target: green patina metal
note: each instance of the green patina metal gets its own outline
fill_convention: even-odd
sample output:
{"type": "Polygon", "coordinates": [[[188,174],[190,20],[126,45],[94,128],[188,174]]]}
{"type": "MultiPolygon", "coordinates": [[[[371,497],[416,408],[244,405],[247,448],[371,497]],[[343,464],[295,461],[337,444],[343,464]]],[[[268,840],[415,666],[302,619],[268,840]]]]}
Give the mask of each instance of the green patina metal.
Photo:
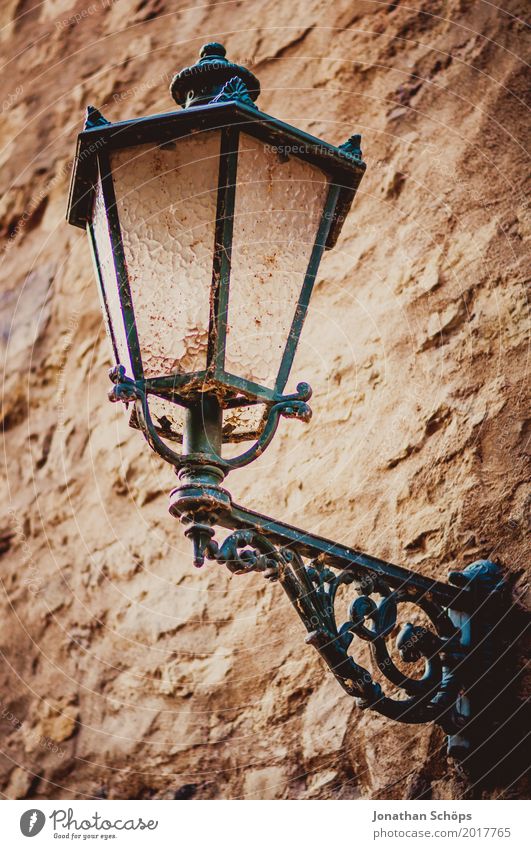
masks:
{"type": "Polygon", "coordinates": [[[185,108],[199,104],[217,101],[223,92],[234,99],[236,83],[227,92],[227,85],[236,79],[244,91],[245,98],[252,104],[260,94],[260,84],[258,80],[248,69],[227,60],[225,47],[216,41],[205,45],[201,48],[199,61],[191,67],[185,68],[175,75],[170,86],[170,92],[175,101],[181,106],[185,108]]]}

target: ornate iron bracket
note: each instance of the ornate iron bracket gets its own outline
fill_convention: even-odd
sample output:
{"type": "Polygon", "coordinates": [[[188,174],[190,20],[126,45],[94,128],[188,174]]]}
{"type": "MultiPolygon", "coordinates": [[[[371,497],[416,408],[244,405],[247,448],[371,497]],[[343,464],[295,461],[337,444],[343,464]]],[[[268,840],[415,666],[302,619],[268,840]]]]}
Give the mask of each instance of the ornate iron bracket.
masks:
{"type": "Polygon", "coordinates": [[[210,518],[203,514],[200,524],[189,514],[180,514],[184,523],[192,522],[185,533],[194,541],[196,566],[206,558],[225,565],[232,574],[242,575],[260,571],[267,580],[279,582],[307,631],[306,642],[314,647],[347,695],[353,696],[359,708],[373,710],[391,719],[409,724],[436,723],[448,734],[448,754],[462,762],[490,731],[486,719],[492,686],[493,656],[501,649],[497,636],[492,641],[488,634],[507,608],[507,587],[500,567],[491,561],[478,561],[461,572],[450,572],[451,585],[437,582],[233,505],[218,509],[214,519],[221,525],[234,530],[220,545],[216,542],[210,518]],[[378,680],[351,653],[367,642],[377,677],[391,684],[391,694],[386,694],[378,680]],[[414,605],[425,624],[406,622],[399,629],[399,611],[402,604],[414,605]],[[342,586],[355,594],[348,605],[343,595],[342,586]],[[394,648],[388,645],[394,637],[394,648]]]}

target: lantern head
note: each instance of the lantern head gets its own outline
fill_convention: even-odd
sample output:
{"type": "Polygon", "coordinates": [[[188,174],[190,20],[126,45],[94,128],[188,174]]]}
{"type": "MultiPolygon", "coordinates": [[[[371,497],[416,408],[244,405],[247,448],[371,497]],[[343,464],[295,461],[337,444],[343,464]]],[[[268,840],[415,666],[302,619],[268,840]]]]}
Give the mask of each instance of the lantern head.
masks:
{"type": "MultiPolygon", "coordinates": [[[[204,46],[199,62],[175,76],[170,89],[183,110],[111,124],[90,107],[83,132],[79,135],[70,195],[68,222],[87,231],[92,249],[102,308],[116,366],[113,377],[118,384],[123,379],[143,395],[158,436],[181,442],[185,412],[204,398],[214,399],[221,409],[223,442],[260,438],[272,407],[282,401],[323,251],[333,248],[364,172],[358,135],[337,148],[259,111],[254,104],[261,87],[252,73],[228,61],[220,44],[204,46]]],[[[130,423],[139,425],[136,412],[130,423]]]]}

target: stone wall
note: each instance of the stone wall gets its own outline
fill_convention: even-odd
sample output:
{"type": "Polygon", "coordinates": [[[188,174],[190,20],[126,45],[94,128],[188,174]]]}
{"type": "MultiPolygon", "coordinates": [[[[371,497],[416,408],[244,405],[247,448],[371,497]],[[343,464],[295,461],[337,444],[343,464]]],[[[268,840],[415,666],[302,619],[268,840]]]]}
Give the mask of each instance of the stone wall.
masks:
{"type": "Polygon", "coordinates": [[[516,593],[524,587],[524,543],[529,517],[526,471],[528,349],[524,253],[525,82],[523,0],[505,0],[504,10],[481,0],[415,0],[393,3],[358,0],[249,0],[207,5],[159,0],[3,0],[0,11],[2,53],[6,60],[0,117],[2,199],[0,203],[1,346],[4,354],[1,553],[1,793],[10,798],[448,798],[522,794],[517,762],[472,786],[446,758],[443,733],[434,728],[401,726],[356,708],[315,656],[279,587],[254,576],[232,577],[219,566],[193,570],[189,543],[166,509],[173,474],[129,427],[123,411],[107,402],[109,357],[85,235],[64,222],[72,157],[87,103],[95,105],[112,121],[174,108],[166,87],[172,73],[195,60],[202,42],[222,40],[231,58],[249,66],[262,80],[261,109],[337,144],[359,130],[368,170],[336,250],[326,255],[291,380],[313,384],[312,425],[284,421],[273,445],[260,460],[228,481],[235,500],[436,578],[481,557],[495,558],[514,573],[516,593]]]}

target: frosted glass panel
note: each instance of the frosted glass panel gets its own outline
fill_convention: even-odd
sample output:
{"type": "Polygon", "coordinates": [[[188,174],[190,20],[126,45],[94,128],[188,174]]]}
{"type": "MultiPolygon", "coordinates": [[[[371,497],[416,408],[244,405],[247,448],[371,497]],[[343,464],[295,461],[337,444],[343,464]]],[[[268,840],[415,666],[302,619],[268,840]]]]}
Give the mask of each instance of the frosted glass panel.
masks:
{"type": "Polygon", "coordinates": [[[118,361],[126,368],[126,372],[129,377],[134,377],[131,365],[122,311],[118,293],[113,254],[102,190],[102,184],[99,180],[94,197],[92,224],[97,257],[101,278],[99,282],[103,289],[100,293],[103,311],[107,323],[107,310],[105,306],[105,297],[118,355],[118,361]]]}
{"type": "Polygon", "coordinates": [[[111,164],[119,217],[145,376],[149,377],[197,371],[205,368],[208,334],[219,163],[220,134],[216,131],[183,138],[162,148],[145,145],[112,152],[111,164]]]}
{"type": "MultiPolygon", "coordinates": [[[[252,406],[223,410],[223,443],[236,443],[254,438],[262,431],[266,407],[262,404],[252,406]]],[[[154,395],[150,394],[148,402],[152,420],[161,437],[166,440],[182,443],[186,412],[183,407],[154,395]]],[[[137,428],[136,422],[132,424],[137,428]]]]}
{"type": "Polygon", "coordinates": [[[265,385],[272,386],[278,370],[320,221],[327,193],[328,179],[320,170],[292,156],[286,162],[275,152],[256,139],[242,133],[240,137],[238,164],[225,368],[229,372],[265,385]]]}
{"type": "Polygon", "coordinates": [[[183,407],[169,401],[150,394],[148,401],[150,413],[154,424],[159,430],[160,435],[164,438],[174,441],[181,441],[186,411],[183,407]]]}
{"type": "MultiPolygon", "coordinates": [[[[223,442],[238,442],[253,438],[260,433],[263,427],[266,409],[264,404],[223,410],[223,442]]],[[[186,412],[184,408],[167,400],[150,394],[148,403],[153,422],[159,433],[164,439],[181,443],[185,420],[186,412]]]]}
{"type": "Polygon", "coordinates": [[[237,442],[249,437],[253,432],[257,434],[262,430],[265,408],[264,404],[258,404],[245,407],[241,407],[223,410],[223,437],[225,442],[237,442]]]}

